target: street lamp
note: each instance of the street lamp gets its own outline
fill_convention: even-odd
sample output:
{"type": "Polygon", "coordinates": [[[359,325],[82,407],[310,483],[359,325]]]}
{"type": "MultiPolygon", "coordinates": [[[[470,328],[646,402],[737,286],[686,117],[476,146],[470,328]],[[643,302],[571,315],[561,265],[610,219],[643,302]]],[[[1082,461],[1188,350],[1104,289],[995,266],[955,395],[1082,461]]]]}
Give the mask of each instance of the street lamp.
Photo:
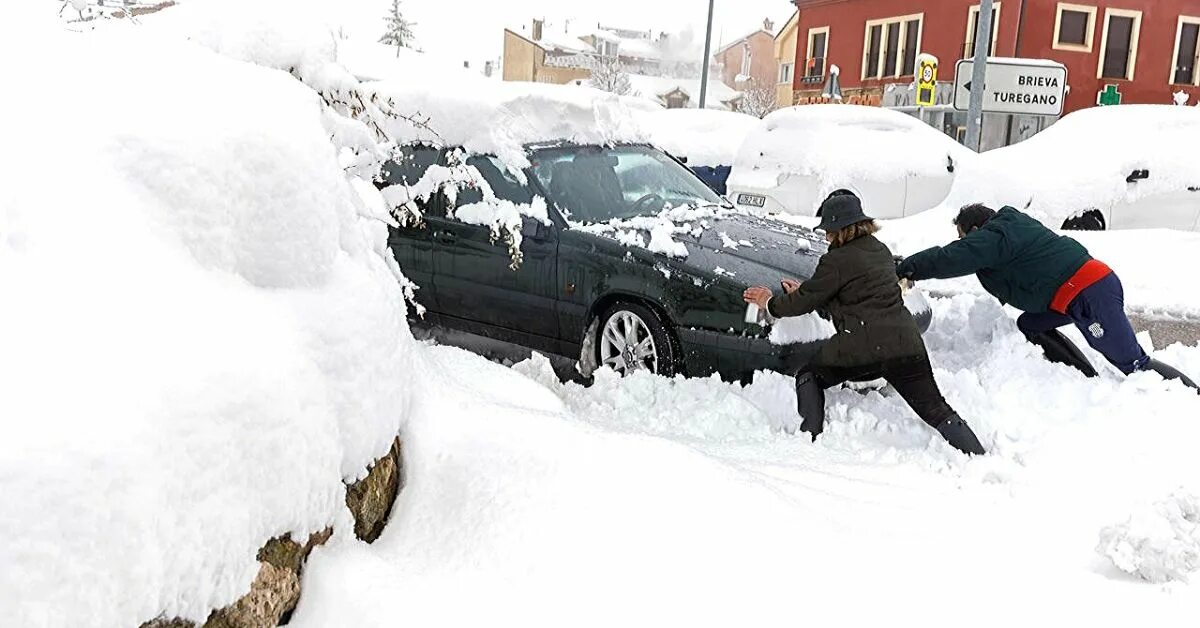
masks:
{"type": "Polygon", "coordinates": [[[704,109],[706,105],[707,86],[709,75],[709,69],[711,49],[711,41],[713,21],[714,0],[709,0],[707,24],[702,74],[700,86],[699,105],[699,109],[704,109]]]}

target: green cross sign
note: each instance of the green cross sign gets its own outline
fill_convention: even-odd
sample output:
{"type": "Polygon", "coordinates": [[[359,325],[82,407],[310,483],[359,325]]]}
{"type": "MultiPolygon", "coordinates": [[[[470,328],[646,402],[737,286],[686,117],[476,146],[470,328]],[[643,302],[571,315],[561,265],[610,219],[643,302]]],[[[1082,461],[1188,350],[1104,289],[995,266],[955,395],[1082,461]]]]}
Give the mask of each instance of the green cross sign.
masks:
{"type": "Polygon", "coordinates": [[[1117,105],[1121,104],[1122,96],[1115,84],[1108,84],[1098,94],[1097,104],[1101,106],[1117,105]]]}

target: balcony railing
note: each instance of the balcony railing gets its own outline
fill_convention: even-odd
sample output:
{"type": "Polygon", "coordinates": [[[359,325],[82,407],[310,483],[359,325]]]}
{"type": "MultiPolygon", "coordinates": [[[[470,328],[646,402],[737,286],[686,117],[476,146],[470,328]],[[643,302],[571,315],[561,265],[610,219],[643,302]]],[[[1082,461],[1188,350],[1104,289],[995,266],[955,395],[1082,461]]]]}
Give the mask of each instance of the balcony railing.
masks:
{"type": "Polygon", "coordinates": [[[804,70],[800,82],[804,84],[816,84],[823,83],[826,77],[827,65],[827,59],[823,57],[808,58],[803,66],[804,70]]]}

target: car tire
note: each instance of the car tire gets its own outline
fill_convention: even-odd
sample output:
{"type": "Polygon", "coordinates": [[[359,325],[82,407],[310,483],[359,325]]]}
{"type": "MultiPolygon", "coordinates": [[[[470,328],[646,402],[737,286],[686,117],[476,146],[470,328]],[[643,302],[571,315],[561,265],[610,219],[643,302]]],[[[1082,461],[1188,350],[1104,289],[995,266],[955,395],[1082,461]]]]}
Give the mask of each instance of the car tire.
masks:
{"type": "Polygon", "coordinates": [[[1062,226],[1062,230],[1087,231],[1101,231],[1105,230],[1106,226],[1103,215],[1097,210],[1089,210],[1078,216],[1065,220],[1062,226]]]}
{"type": "Polygon", "coordinates": [[[652,309],[637,303],[620,301],[607,308],[599,318],[595,341],[597,366],[611,368],[622,376],[642,369],[669,378],[681,371],[680,350],[676,341],[660,315],[652,309]]]}

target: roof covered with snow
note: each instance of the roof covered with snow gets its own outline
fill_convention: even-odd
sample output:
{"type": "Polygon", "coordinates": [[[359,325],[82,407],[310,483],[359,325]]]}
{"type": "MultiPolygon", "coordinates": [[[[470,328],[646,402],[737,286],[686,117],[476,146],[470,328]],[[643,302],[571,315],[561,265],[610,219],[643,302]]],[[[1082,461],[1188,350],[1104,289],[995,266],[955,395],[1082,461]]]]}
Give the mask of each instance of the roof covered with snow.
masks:
{"type": "MultiPolygon", "coordinates": [[[[675,91],[681,91],[690,97],[688,107],[696,107],[698,103],[701,81],[697,78],[690,79],[653,76],[638,74],[628,74],[634,94],[645,97],[662,98],[675,91]]],[[[729,87],[717,79],[710,79],[708,83],[707,94],[708,106],[712,108],[728,108],[723,105],[738,98],[741,93],[729,87]]]]}
{"type": "Polygon", "coordinates": [[[747,134],[759,124],[760,120],[752,116],[742,113],[709,109],[665,109],[640,115],[652,144],[678,157],[686,157],[690,166],[730,166],[747,134]]]}
{"type": "Polygon", "coordinates": [[[790,106],[769,114],[748,136],[739,153],[730,180],[731,185],[741,182],[752,187],[774,187],[780,174],[807,174],[845,180],[902,177],[907,173],[931,171],[945,172],[949,155],[957,162],[972,158],[974,154],[944,134],[911,116],[884,108],[841,104],[790,106]]]}

